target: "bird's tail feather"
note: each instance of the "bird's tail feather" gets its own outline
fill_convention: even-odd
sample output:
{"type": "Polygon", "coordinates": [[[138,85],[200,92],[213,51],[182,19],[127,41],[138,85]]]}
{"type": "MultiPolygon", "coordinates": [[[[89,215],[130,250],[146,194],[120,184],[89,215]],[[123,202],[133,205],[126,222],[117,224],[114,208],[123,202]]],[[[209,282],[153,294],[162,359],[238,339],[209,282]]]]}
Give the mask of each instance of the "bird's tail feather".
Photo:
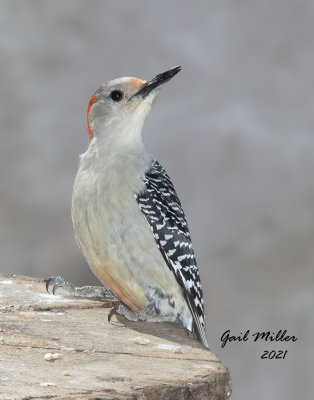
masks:
{"type": "Polygon", "coordinates": [[[193,303],[189,297],[189,293],[186,293],[186,300],[193,317],[194,325],[196,329],[196,333],[197,333],[199,339],[206,348],[209,349],[209,345],[207,341],[206,334],[205,324],[203,323],[202,323],[193,306],[193,303]]]}

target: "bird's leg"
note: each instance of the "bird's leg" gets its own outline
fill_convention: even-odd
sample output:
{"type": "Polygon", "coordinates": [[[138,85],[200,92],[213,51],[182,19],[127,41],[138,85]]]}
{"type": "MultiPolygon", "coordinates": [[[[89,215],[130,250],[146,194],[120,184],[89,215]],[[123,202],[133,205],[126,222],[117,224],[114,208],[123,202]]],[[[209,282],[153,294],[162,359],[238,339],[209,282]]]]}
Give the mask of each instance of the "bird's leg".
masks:
{"type": "Polygon", "coordinates": [[[114,314],[118,314],[123,316],[129,320],[136,322],[138,321],[155,322],[170,322],[176,320],[169,315],[159,315],[158,311],[157,311],[155,303],[153,302],[146,307],[137,311],[133,311],[121,304],[114,306],[110,311],[108,315],[108,319],[109,323],[114,314]]]}
{"type": "Polygon", "coordinates": [[[63,279],[62,277],[57,276],[49,278],[46,282],[46,289],[48,293],[50,285],[53,285],[52,292],[54,294],[56,294],[56,289],[61,288],[67,291],[72,294],[76,297],[101,298],[113,301],[117,301],[118,300],[112,292],[108,289],[102,286],[90,286],[76,287],[63,279]]]}

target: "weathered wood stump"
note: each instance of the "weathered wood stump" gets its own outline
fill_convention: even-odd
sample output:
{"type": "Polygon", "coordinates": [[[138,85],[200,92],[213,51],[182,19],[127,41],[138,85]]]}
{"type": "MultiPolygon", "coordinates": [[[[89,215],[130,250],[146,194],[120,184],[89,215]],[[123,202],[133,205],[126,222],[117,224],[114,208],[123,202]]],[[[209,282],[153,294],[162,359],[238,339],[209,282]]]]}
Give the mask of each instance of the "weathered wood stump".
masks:
{"type": "Polygon", "coordinates": [[[167,323],[154,324],[144,323],[133,323],[122,317],[113,316],[112,323],[107,323],[107,317],[111,304],[89,299],[78,299],[65,294],[55,296],[46,293],[44,281],[34,278],[0,274],[0,399],[11,399],[119,399],[137,400],[178,399],[200,400],[207,399],[227,399],[231,394],[231,382],[228,369],[220,363],[216,356],[203,348],[199,342],[189,336],[186,331],[175,324],[167,323]]]}

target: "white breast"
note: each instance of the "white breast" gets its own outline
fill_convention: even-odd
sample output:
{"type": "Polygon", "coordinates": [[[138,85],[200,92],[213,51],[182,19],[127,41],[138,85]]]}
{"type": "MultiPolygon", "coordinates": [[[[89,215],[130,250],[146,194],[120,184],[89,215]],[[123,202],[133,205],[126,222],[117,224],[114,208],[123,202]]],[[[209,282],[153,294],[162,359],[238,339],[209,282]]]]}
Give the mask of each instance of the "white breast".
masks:
{"type": "Polygon", "coordinates": [[[152,292],[152,288],[156,288],[174,297],[182,297],[181,289],[177,283],[173,274],[167,266],[161,254],[150,229],[136,201],[135,194],[142,190],[144,185],[143,181],[144,173],[149,168],[152,158],[147,152],[141,156],[132,154],[117,155],[109,161],[98,159],[96,155],[87,153],[81,157],[81,164],[74,185],[72,203],[72,218],[76,239],[90,267],[95,274],[108,287],[108,276],[112,277],[111,282],[118,282],[126,293],[131,296],[135,304],[140,308],[145,306],[149,302],[147,296],[152,292]]]}

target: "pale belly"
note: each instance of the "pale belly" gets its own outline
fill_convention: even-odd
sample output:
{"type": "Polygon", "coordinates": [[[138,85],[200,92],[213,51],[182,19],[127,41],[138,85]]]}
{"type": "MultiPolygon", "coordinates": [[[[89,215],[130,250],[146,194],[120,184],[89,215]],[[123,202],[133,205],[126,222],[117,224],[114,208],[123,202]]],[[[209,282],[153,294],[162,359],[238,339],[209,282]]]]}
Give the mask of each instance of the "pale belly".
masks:
{"type": "Polygon", "coordinates": [[[137,310],[146,306],[154,299],[158,298],[165,303],[165,308],[172,301],[176,299],[182,303],[183,298],[181,289],[172,273],[165,262],[156,243],[152,233],[138,205],[131,189],[127,185],[106,185],[106,181],[98,177],[82,176],[79,172],[74,188],[72,206],[72,216],[75,235],[80,248],[91,269],[101,282],[115,293],[118,298],[132,310],[137,310]]]}

